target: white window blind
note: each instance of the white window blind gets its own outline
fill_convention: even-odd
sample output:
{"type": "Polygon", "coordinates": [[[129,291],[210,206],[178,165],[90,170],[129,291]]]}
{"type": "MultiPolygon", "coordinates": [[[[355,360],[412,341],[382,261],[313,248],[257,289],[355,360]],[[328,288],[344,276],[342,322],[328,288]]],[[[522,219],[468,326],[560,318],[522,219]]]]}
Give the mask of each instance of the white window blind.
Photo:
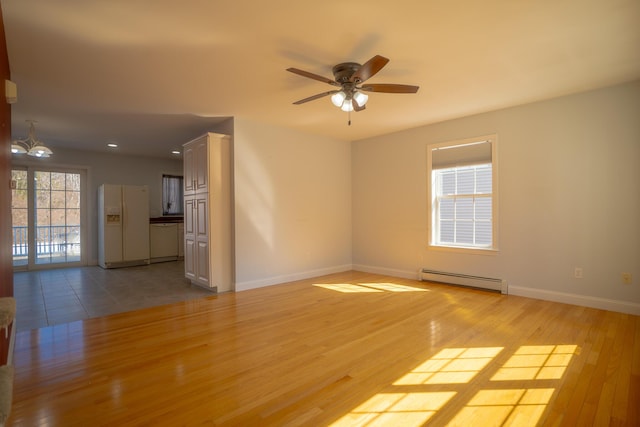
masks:
{"type": "Polygon", "coordinates": [[[460,145],[439,147],[433,149],[432,156],[432,161],[431,165],[432,169],[439,169],[478,164],[492,163],[492,152],[491,141],[479,141],[460,145]]]}
{"type": "Polygon", "coordinates": [[[436,186],[436,214],[438,229],[436,242],[441,244],[488,248],[492,246],[492,169],[491,164],[478,165],[439,169],[434,171],[436,186]]]}

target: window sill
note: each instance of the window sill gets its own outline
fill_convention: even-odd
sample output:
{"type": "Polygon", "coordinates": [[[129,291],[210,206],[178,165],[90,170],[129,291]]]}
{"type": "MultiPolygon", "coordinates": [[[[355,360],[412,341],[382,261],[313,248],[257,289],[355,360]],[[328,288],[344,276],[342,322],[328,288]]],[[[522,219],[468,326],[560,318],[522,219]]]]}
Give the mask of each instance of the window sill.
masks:
{"type": "Polygon", "coordinates": [[[427,249],[430,250],[465,254],[484,255],[495,255],[499,252],[497,248],[478,248],[458,246],[454,246],[434,245],[429,244],[427,249]]]}

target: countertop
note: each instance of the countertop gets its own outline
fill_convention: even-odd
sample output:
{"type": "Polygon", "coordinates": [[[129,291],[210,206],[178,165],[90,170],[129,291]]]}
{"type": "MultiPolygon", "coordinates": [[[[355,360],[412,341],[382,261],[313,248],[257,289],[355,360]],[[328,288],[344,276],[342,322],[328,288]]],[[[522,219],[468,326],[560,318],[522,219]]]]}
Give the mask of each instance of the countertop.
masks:
{"type": "Polygon", "coordinates": [[[158,217],[150,218],[149,221],[150,224],[165,223],[182,223],[183,221],[183,217],[181,216],[165,216],[161,217],[158,217]]]}

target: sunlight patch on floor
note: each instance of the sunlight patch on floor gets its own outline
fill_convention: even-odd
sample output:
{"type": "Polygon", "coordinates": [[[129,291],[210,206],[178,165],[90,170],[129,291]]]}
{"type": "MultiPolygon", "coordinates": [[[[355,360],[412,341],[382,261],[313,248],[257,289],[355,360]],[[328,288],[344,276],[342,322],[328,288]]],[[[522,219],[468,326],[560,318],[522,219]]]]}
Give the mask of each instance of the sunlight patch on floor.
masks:
{"type": "Polygon", "coordinates": [[[364,287],[382,290],[382,291],[395,292],[427,292],[428,290],[423,288],[404,285],[393,283],[360,283],[359,285],[364,287]]]}
{"type": "Polygon", "coordinates": [[[486,420],[486,425],[507,426],[534,426],[542,415],[554,392],[555,388],[543,388],[541,389],[510,389],[480,390],[454,418],[447,426],[467,426],[474,425],[479,420],[486,420]]]}
{"type": "Polygon", "coordinates": [[[344,293],[367,293],[380,292],[378,293],[384,292],[381,290],[363,287],[356,284],[342,283],[340,284],[313,284],[313,286],[319,287],[344,293]]]}
{"type": "Polygon", "coordinates": [[[530,380],[559,379],[562,377],[576,350],[577,346],[573,345],[560,345],[556,346],[523,346],[519,348],[495,375],[490,379],[494,381],[530,380]]]}
{"type": "Polygon", "coordinates": [[[314,286],[345,293],[367,293],[390,292],[428,292],[428,289],[393,283],[347,283],[329,284],[317,283],[312,285],[314,286]]]}
{"type": "Polygon", "coordinates": [[[487,347],[485,348],[456,348],[444,349],[422,364],[395,382],[394,385],[439,384],[454,384],[467,383],[473,379],[483,368],[487,366],[499,352],[503,350],[503,347],[487,347]]]}
{"type": "Polygon", "coordinates": [[[406,427],[421,426],[450,400],[457,392],[418,392],[416,393],[381,393],[377,394],[332,425],[334,427],[371,426],[402,426],[406,427]]]}
{"type": "Polygon", "coordinates": [[[495,372],[488,382],[492,386],[483,387],[470,397],[458,394],[501,353],[505,347],[445,348],[398,379],[386,390],[375,395],[335,422],[332,426],[421,426],[435,415],[451,401],[463,398],[468,400],[462,409],[450,416],[447,426],[464,426],[477,425],[480,419],[484,425],[507,426],[533,426],[540,420],[556,389],[547,381],[561,379],[575,354],[580,350],[576,345],[520,346],[495,372]]]}

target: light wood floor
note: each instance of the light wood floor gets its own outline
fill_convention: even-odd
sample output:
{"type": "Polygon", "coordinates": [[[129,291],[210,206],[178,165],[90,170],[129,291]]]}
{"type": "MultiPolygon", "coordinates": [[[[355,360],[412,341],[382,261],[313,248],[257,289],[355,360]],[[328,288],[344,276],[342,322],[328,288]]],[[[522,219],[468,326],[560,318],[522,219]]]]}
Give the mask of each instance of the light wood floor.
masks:
{"type": "Polygon", "coordinates": [[[232,294],[227,294],[18,333],[16,341],[14,403],[8,426],[234,425],[245,426],[462,425],[562,425],[573,426],[640,425],[640,317],[606,311],[355,272],[349,272],[232,294]]]}

